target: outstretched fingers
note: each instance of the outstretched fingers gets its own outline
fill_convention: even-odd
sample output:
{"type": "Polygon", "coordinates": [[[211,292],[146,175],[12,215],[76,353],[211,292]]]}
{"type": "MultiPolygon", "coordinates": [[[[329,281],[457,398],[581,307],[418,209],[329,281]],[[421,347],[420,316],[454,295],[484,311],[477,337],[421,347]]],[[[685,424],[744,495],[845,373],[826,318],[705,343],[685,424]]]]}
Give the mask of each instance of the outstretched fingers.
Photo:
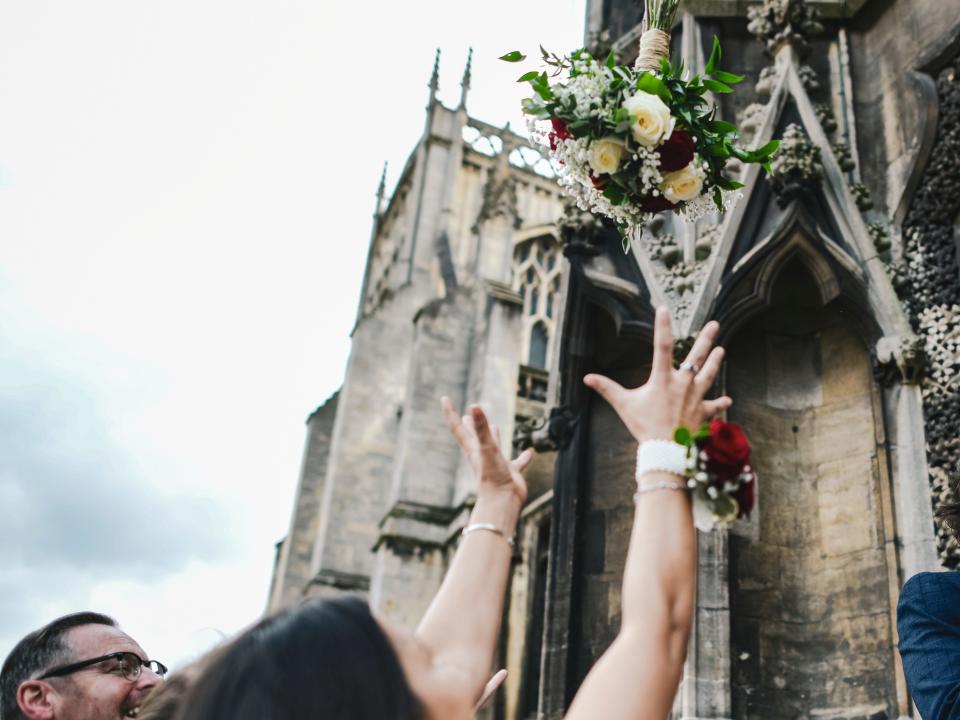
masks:
{"type": "Polygon", "coordinates": [[[695,342],[688,355],[685,361],[695,367],[697,372],[703,367],[710,352],[719,329],[719,324],[715,321],[709,321],[703,328],[698,335],[695,342]]]}
{"type": "Polygon", "coordinates": [[[484,411],[478,405],[470,406],[469,415],[472,427],[475,433],[481,455],[487,457],[500,455],[500,450],[492,434],[491,427],[486,415],[484,411]]]}
{"type": "Polygon", "coordinates": [[[441,400],[442,407],[445,419],[450,430],[456,441],[464,451],[468,451],[470,447],[469,437],[461,419],[461,418],[448,397],[444,396],[441,400]]]}
{"type": "Polygon", "coordinates": [[[673,338],[670,313],[668,309],[662,306],[657,309],[654,327],[653,356],[651,374],[651,380],[667,381],[673,369],[673,338]]]}
{"type": "Polygon", "coordinates": [[[522,452],[519,456],[511,461],[511,466],[518,472],[523,473],[531,463],[534,456],[534,452],[532,448],[528,448],[522,452]]]}
{"type": "Polygon", "coordinates": [[[710,419],[729,409],[733,404],[732,398],[725,396],[712,400],[706,400],[702,402],[702,411],[705,419],[710,419]]]}
{"type": "Polygon", "coordinates": [[[702,368],[695,378],[695,385],[698,395],[702,398],[714,384],[721,368],[725,352],[722,347],[716,347],[711,351],[702,368]]]}
{"type": "Polygon", "coordinates": [[[618,410],[627,392],[627,390],[613,380],[602,375],[592,373],[585,376],[583,380],[585,385],[596,392],[614,409],[618,410]]]}

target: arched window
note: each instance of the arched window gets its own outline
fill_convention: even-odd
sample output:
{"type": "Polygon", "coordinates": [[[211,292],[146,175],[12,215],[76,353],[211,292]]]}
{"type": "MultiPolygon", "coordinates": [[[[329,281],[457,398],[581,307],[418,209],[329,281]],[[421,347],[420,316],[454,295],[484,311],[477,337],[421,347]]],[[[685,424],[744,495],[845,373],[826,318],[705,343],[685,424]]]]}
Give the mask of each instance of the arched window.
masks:
{"type": "Polygon", "coordinates": [[[524,308],[524,336],[526,344],[524,356],[528,366],[548,371],[552,359],[551,354],[550,340],[554,335],[559,304],[562,266],[560,244],[550,234],[525,240],[516,246],[514,254],[514,289],[522,296],[524,308]]]}
{"type": "Polygon", "coordinates": [[[536,322],[531,329],[528,360],[527,364],[531,367],[547,370],[547,354],[549,335],[546,327],[543,322],[536,322]]]}

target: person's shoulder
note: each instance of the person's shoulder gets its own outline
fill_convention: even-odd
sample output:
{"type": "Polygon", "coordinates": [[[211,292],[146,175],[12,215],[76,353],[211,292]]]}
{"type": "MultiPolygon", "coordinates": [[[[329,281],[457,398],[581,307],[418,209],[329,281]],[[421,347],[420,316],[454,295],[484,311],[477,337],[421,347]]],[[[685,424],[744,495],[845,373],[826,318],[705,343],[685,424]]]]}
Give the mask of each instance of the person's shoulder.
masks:
{"type": "Polygon", "coordinates": [[[922,572],[913,576],[906,582],[901,590],[898,608],[901,613],[907,608],[913,606],[920,606],[931,610],[938,607],[947,606],[954,610],[958,607],[957,598],[960,593],[960,573],[954,572],[922,572]]]}
{"type": "Polygon", "coordinates": [[[901,594],[909,594],[948,591],[952,589],[960,589],[960,572],[946,571],[942,572],[922,572],[912,576],[903,586],[901,594]]]}

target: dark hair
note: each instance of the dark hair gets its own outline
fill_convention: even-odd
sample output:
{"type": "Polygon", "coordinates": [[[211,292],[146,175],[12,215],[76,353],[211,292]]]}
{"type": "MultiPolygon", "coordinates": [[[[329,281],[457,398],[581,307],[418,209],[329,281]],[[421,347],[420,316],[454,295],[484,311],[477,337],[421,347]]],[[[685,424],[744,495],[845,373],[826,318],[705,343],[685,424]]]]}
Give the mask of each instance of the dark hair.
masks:
{"type": "Polygon", "coordinates": [[[78,612],[57,619],[24,637],[11,651],[0,670],[0,720],[19,720],[24,717],[20,711],[16,697],[19,686],[35,674],[55,664],[68,661],[70,649],[64,639],[67,632],[74,628],[87,625],[105,625],[117,627],[116,621],[105,615],[92,612],[78,612]]]}
{"type": "Polygon", "coordinates": [[[163,683],[151,691],[138,714],[138,718],[145,720],[172,720],[193,683],[195,677],[180,670],[163,683]]]}
{"type": "Polygon", "coordinates": [[[261,621],[220,651],[196,681],[183,704],[177,720],[301,720],[306,717],[327,720],[418,720],[422,717],[420,705],[407,683],[396,652],[365,602],[356,598],[314,600],[261,621]]]}

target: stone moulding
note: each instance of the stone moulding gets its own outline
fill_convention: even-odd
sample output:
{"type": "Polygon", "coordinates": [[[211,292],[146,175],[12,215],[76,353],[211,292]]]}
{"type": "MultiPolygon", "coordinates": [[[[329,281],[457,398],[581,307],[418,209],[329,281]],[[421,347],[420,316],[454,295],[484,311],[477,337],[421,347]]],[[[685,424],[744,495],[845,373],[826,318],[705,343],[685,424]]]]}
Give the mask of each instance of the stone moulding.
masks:
{"type": "MultiPolygon", "coordinates": [[[[900,286],[901,295],[914,329],[922,339],[929,358],[927,377],[922,386],[931,500],[934,510],[953,495],[948,478],[955,478],[960,465],[960,397],[951,385],[959,360],[956,345],[944,343],[956,332],[953,309],[960,304],[960,265],[957,258],[955,228],[960,209],[960,193],[958,189],[960,158],[960,49],[957,36],[948,46],[954,55],[938,69],[927,68],[936,73],[935,84],[939,114],[935,136],[925,169],[917,182],[903,224],[906,282],[900,286]]],[[[941,564],[952,569],[960,567],[960,551],[940,521],[936,521],[938,548],[941,564]]]]}
{"type": "Polygon", "coordinates": [[[310,580],[305,589],[305,594],[309,594],[309,589],[313,586],[321,586],[330,587],[341,590],[359,592],[368,592],[370,587],[370,580],[369,576],[338,571],[330,569],[320,571],[310,580]]]}

